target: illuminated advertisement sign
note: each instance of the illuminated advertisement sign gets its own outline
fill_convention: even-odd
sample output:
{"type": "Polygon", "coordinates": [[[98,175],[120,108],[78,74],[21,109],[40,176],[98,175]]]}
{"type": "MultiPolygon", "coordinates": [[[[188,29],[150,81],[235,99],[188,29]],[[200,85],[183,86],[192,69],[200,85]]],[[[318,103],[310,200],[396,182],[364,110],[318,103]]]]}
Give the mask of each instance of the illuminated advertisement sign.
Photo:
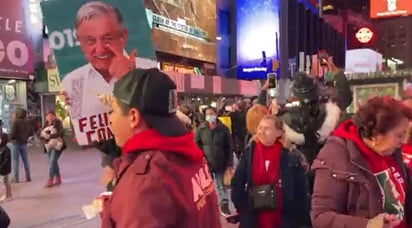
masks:
{"type": "Polygon", "coordinates": [[[183,0],[145,0],[144,4],[147,9],[146,12],[149,22],[152,28],[152,39],[154,47],[157,51],[211,63],[216,63],[216,0],[201,1],[183,0]]]}
{"type": "Polygon", "coordinates": [[[364,73],[375,72],[381,69],[382,69],[382,58],[383,60],[382,54],[379,53],[371,49],[364,48],[360,49],[354,49],[346,51],[345,73],[346,72],[350,74],[353,73],[364,73]]]}
{"type": "Polygon", "coordinates": [[[319,0],[298,0],[299,3],[304,3],[307,8],[311,10],[314,14],[318,14],[318,8],[319,0]]]}
{"type": "Polygon", "coordinates": [[[162,62],[161,65],[161,69],[164,71],[169,72],[173,72],[177,73],[186,74],[201,75],[201,71],[198,67],[194,67],[190,66],[173,64],[173,63],[162,62]]]}
{"type": "Polygon", "coordinates": [[[366,27],[362,27],[356,32],[355,36],[357,40],[361,43],[365,44],[370,42],[373,39],[374,35],[374,34],[372,30],[366,27]]]}
{"type": "Polygon", "coordinates": [[[389,17],[404,16],[411,15],[412,13],[412,5],[410,0],[371,0],[370,3],[370,17],[373,18],[382,18],[389,17]]]}
{"type": "Polygon", "coordinates": [[[236,17],[237,33],[237,77],[240,79],[253,79],[266,78],[267,73],[274,72],[272,61],[278,58],[279,17],[279,0],[262,0],[258,1],[254,0],[237,0],[237,13],[236,17]]]}
{"type": "Polygon", "coordinates": [[[206,35],[207,33],[201,29],[195,27],[189,26],[183,23],[178,22],[180,21],[173,20],[163,16],[155,14],[151,14],[153,15],[153,19],[152,23],[155,29],[161,29],[168,32],[175,33],[178,35],[187,36],[204,41],[207,41],[207,37],[206,35]]]}
{"type": "Polygon", "coordinates": [[[17,77],[24,79],[28,79],[29,74],[34,72],[33,66],[34,55],[30,38],[30,34],[27,29],[28,25],[29,25],[25,19],[25,15],[22,6],[25,1],[19,0],[21,1],[0,1],[0,10],[1,8],[0,17],[0,76],[17,77]]]}

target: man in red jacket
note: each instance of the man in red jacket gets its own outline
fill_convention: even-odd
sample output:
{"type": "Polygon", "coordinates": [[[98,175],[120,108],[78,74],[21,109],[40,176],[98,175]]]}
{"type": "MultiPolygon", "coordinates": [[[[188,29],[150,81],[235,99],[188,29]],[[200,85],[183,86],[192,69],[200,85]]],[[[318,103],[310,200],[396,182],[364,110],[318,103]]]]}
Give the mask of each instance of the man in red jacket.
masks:
{"type": "Polygon", "coordinates": [[[102,218],[102,227],[137,228],[167,227],[190,228],[220,228],[219,212],[212,179],[210,175],[201,150],[195,145],[193,133],[189,132],[176,116],[177,100],[176,85],[168,76],[157,69],[136,69],[120,79],[114,86],[113,96],[110,100],[111,112],[110,116],[111,126],[116,142],[122,149],[122,156],[115,162],[114,169],[115,173],[114,188],[110,198],[105,201],[102,218]]]}

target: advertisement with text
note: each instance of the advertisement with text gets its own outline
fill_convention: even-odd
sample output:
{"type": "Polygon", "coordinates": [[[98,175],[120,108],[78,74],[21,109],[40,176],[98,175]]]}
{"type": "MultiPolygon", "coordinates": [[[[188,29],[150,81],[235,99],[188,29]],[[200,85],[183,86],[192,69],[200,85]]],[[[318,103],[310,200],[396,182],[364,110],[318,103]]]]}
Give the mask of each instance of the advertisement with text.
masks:
{"type": "Polygon", "coordinates": [[[34,68],[33,61],[33,53],[31,41],[26,25],[23,4],[23,0],[15,0],[11,1],[0,1],[0,72],[0,76],[5,77],[16,77],[28,79],[28,75],[33,73],[34,68]]]}
{"type": "Polygon", "coordinates": [[[146,12],[152,27],[152,38],[154,46],[157,51],[207,62],[215,63],[216,59],[216,0],[204,0],[200,1],[186,0],[144,0],[145,7],[148,8],[146,12]]]}
{"type": "Polygon", "coordinates": [[[411,15],[412,13],[412,2],[409,0],[370,0],[370,17],[373,18],[380,18],[391,17],[404,16],[411,15]]]}
{"type": "Polygon", "coordinates": [[[278,59],[279,15],[279,0],[264,0],[260,1],[250,0],[237,0],[237,13],[236,17],[237,35],[237,77],[240,79],[251,79],[266,78],[267,73],[275,71],[272,63],[278,59]]]}
{"type": "Polygon", "coordinates": [[[108,112],[108,107],[103,104],[99,98],[102,94],[111,94],[115,82],[133,68],[147,68],[156,67],[155,54],[150,35],[150,30],[142,0],[124,0],[120,1],[114,0],[96,1],[74,0],[68,1],[64,0],[42,1],[42,7],[45,23],[48,29],[49,41],[54,54],[61,83],[69,108],[70,115],[77,140],[80,145],[88,145],[96,141],[106,140],[113,137],[109,127],[108,112]]]}

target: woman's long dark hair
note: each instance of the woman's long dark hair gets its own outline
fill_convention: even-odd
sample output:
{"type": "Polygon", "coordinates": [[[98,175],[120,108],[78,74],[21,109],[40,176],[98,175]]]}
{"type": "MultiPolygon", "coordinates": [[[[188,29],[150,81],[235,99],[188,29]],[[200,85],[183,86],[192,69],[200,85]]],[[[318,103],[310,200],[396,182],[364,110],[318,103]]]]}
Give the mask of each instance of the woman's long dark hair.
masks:
{"type": "Polygon", "coordinates": [[[27,113],[26,109],[20,108],[18,108],[15,113],[15,120],[20,119],[27,119],[27,113]]]}

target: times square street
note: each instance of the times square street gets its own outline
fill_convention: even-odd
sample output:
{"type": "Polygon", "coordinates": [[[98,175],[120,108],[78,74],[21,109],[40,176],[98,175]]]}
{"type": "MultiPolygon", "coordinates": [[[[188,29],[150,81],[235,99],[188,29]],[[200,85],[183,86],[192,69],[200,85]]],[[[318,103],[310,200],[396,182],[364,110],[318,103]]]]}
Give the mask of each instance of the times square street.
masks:
{"type": "MultiPolygon", "coordinates": [[[[2,205],[9,215],[12,221],[10,228],[89,228],[100,227],[100,222],[98,218],[87,220],[83,214],[81,207],[89,203],[99,194],[105,189],[99,183],[101,171],[100,163],[101,161],[100,153],[95,149],[82,149],[75,145],[71,144],[61,157],[59,161],[63,182],[61,186],[49,189],[44,187],[48,175],[48,166],[46,158],[40,146],[32,146],[28,147],[32,178],[32,182],[28,183],[24,182],[24,170],[20,167],[20,183],[16,184],[12,184],[13,196],[12,200],[2,203],[2,205]]],[[[222,224],[224,228],[233,228],[237,225],[227,224],[222,217],[222,224]]],[[[1,183],[0,188],[0,192],[3,193],[3,186],[1,183]]]]}

